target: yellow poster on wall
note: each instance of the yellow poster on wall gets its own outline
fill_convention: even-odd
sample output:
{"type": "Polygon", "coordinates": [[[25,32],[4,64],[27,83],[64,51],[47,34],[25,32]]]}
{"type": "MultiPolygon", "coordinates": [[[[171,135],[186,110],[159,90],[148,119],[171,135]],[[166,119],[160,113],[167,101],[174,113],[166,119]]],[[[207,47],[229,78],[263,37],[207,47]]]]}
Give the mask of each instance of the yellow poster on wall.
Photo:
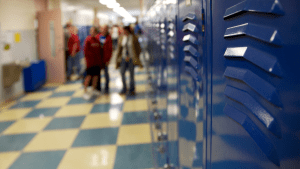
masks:
{"type": "Polygon", "coordinates": [[[15,43],[20,43],[21,41],[21,34],[19,33],[15,33],[15,43]]]}

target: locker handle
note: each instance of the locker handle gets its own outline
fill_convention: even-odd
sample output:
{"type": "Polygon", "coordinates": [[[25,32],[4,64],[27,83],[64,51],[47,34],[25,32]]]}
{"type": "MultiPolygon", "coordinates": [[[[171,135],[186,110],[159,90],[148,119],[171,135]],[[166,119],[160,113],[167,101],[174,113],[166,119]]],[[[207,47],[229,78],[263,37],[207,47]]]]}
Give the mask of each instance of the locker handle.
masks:
{"type": "Polygon", "coordinates": [[[185,71],[189,73],[193,78],[194,80],[199,81],[200,81],[200,80],[197,73],[192,67],[186,66],[185,69],[185,71]]]}

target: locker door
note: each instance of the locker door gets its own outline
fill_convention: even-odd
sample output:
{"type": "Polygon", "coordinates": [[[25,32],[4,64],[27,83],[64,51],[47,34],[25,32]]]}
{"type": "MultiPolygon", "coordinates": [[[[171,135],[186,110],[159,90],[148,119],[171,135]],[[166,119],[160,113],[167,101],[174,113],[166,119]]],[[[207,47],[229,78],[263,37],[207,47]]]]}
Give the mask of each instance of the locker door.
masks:
{"type": "Polygon", "coordinates": [[[298,55],[300,51],[299,35],[300,1],[293,0],[209,0],[207,7],[211,4],[212,26],[212,42],[210,47],[212,55],[206,55],[213,60],[209,64],[212,68],[211,76],[212,82],[212,97],[211,110],[211,143],[209,153],[208,168],[219,169],[245,168],[254,169],[277,169],[281,168],[292,169],[300,168],[300,159],[299,152],[300,144],[299,140],[300,100],[300,79],[299,69],[300,59],[298,55]]]}
{"type": "Polygon", "coordinates": [[[178,117],[178,132],[179,136],[178,140],[179,154],[179,162],[180,168],[203,168],[203,91],[203,52],[202,47],[203,43],[202,20],[202,0],[179,0],[178,3],[177,32],[178,52],[178,66],[177,68],[179,72],[179,103],[180,109],[178,117]]]}

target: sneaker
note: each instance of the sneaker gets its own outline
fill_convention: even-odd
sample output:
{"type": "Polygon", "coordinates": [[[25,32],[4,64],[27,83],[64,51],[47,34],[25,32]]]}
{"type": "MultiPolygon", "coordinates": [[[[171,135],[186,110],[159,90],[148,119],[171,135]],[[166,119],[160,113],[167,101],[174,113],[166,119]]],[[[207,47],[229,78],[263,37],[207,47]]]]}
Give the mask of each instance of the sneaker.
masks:
{"type": "Polygon", "coordinates": [[[125,94],[126,94],[126,90],[122,90],[119,94],[122,94],[120,95],[125,94]]]}
{"type": "Polygon", "coordinates": [[[84,93],[83,98],[86,100],[90,100],[92,96],[91,94],[87,92],[88,93],[84,93]]]}
{"type": "Polygon", "coordinates": [[[97,90],[93,90],[93,94],[97,96],[101,95],[101,93],[97,90]]]}
{"type": "Polygon", "coordinates": [[[135,96],[136,95],[135,91],[130,91],[132,92],[129,92],[130,97],[131,96],[135,96]]]}

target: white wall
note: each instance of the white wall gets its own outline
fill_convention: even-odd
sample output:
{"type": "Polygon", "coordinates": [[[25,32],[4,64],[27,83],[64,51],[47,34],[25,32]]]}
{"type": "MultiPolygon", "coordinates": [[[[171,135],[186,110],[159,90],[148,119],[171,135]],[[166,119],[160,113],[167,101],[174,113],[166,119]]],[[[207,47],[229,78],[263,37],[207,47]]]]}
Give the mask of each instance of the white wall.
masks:
{"type": "Polygon", "coordinates": [[[36,59],[36,40],[34,27],[35,13],[36,12],[35,5],[33,0],[0,0],[0,103],[12,97],[24,92],[23,85],[23,78],[22,74],[20,80],[11,87],[4,89],[2,83],[2,65],[6,63],[12,62],[16,60],[32,60],[36,59]],[[17,32],[21,34],[21,43],[14,43],[14,34],[17,32]],[[10,43],[11,47],[9,51],[4,51],[3,47],[5,43],[10,43]]]}
{"type": "Polygon", "coordinates": [[[0,0],[0,17],[1,29],[2,31],[11,30],[19,30],[34,29],[35,9],[34,1],[32,0],[0,0]]]}

